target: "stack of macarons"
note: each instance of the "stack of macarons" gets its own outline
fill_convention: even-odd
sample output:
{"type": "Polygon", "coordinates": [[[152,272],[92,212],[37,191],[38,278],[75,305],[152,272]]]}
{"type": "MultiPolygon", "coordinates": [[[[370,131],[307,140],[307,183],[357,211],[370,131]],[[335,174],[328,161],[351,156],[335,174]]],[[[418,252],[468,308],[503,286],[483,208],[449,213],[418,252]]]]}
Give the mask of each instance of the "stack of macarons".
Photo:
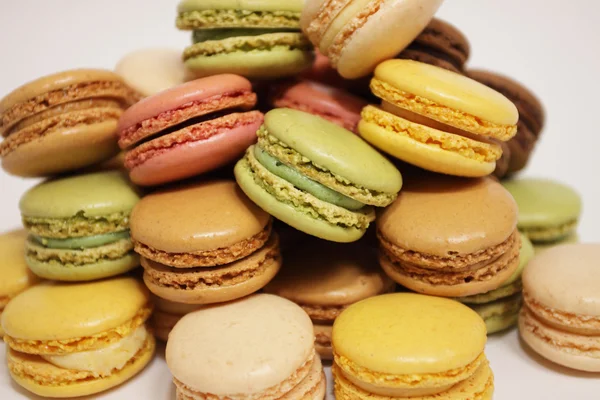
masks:
{"type": "Polygon", "coordinates": [[[152,293],[171,302],[191,304],[208,304],[230,301],[252,294],[266,285],[280,269],[281,263],[278,236],[272,229],[272,220],[270,216],[250,201],[233,181],[223,180],[211,180],[203,182],[191,183],[164,189],[145,196],[135,207],[131,216],[131,234],[135,249],[141,256],[141,263],[144,268],[144,281],[152,293]]]}
{"type": "Polygon", "coordinates": [[[304,4],[304,0],[215,0],[211,1],[197,0],[182,0],[178,6],[177,28],[184,30],[192,30],[194,43],[184,51],[183,58],[189,71],[197,77],[228,73],[238,74],[250,78],[270,79],[296,75],[311,66],[313,59],[312,45],[300,30],[300,14],[304,4]]]}
{"type": "Polygon", "coordinates": [[[331,342],[332,326],[335,320],[345,308],[363,299],[394,291],[395,283],[385,275],[378,265],[375,251],[363,243],[351,244],[340,244],[324,241],[308,240],[292,250],[284,254],[285,263],[281,272],[265,287],[264,291],[289,299],[299,305],[309,316],[313,322],[315,333],[315,348],[323,360],[331,360],[333,355],[331,342]]]}

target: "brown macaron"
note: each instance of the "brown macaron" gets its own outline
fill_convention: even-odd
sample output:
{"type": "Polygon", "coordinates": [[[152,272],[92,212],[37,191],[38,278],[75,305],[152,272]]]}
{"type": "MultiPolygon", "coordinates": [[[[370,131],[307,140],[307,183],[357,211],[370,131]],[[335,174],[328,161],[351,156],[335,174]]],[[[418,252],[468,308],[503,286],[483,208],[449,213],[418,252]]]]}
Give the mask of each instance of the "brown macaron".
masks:
{"type": "Polygon", "coordinates": [[[531,91],[515,80],[499,74],[482,70],[470,70],[465,73],[470,77],[482,83],[503,94],[514,103],[518,110],[519,114],[519,121],[517,125],[517,134],[507,143],[510,150],[510,157],[508,157],[508,168],[504,174],[497,170],[494,174],[500,178],[507,175],[511,175],[525,168],[528,162],[545,123],[545,114],[543,106],[538,98],[531,91]]]}
{"type": "Polygon", "coordinates": [[[133,210],[130,221],[131,235],[136,251],[142,256],[141,263],[144,268],[144,280],[149,289],[156,295],[170,301],[189,304],[204,304],[228,301],[248,295],[260,289],[274,277],[281,265],[278,236],[271,233],[271,217],[252,203],[233,181],[211,181],[185,185],[159,191],[144,197],[133,210]]]}
{"type": "Polygon", "coordinates": [[[313,321],[315,332],[315,346],[322,359],[332,360],[331,336],[333,323],[339,314],[348,306],[366,298],[394,291],[395,283],[386,276],[378,266],[376,252],[361,242],[352,244],[341,244],[311,239],[285,254],[285,264],[280,273],[264,288],[265,292],[278,295],[296,303],[304,309],[313,321]]]}
{"type": "Polygon", "coordinates": [[[91,69],[81,69],[57,73],[41,78],[17,88],[0,101],[0,132],[5,139],[0,145],[0,154],[3,168],[11,174],[24,177],[47,176],[74,170],[106,160],[118,153],[116,130],[118,120],[124,109],[137,100],[134,91],[127,86],[118,75],[110,71],[91,69]]]}
{"type": "Polygon", "coordinates": [[[172,302],[154,295],[152,295],[152,301],[154,305],[154,309],[150,321],[153,334],[159,339],[166,342],[170,332],[179,320],[188,313],[195,311],[203,307],[204,306],[198,305],[172,302]]]}
{"type": "Polygon", "coordinates": [[[384,270],[396,282],[416,292],[431,295],[450,297],[468,296],[496,289],[510,277],[518,267],[519,261],[520,236],[517,230],[517,205],[508,191],[492,178],[466,179],[429,174],[424,174],[417,179],[407,179],[398,199],[381,214],[377,222],[380,250],[379,259],[384,270]]]}
{"type": "Polygon", "coordinates": [[[399,54],[398,58],[415,60],[450,70],[461,74],[468,59],[470,54],[470,45],[468,40],[462,32],[452,25],[435,17],[416,39],[404,50],[399,54]]]}

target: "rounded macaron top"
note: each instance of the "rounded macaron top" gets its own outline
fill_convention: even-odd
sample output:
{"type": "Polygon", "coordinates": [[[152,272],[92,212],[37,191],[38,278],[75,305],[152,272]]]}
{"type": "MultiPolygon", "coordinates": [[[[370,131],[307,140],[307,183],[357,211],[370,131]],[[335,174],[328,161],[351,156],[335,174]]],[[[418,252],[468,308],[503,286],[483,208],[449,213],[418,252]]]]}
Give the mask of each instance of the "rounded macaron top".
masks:
{"type": "Polygon", "coordinates": [[[447,257],[452,254],[469,254],[498,245],[507,240],[516,229],[518,208],[511,195],[496,181],[490,178],[468,179],[434,175],[426,175],[407,181],[396,202],[383,211],[378,220],[378,232],[387,240],[397,246],[417,252],[443,257],[447,257]]]}
{"type": "Polygon", "coordinates": [[[207,307],[184,316],[176,325],[170,334],[166,350],[166,361],[174,377],[192,390],[221,397],[234,394],[238,396],[257,394],[280,384],[289,378],[309,360],[314,350],[314,336],[312,323],[308,316],[299,306],[283,298],[267,294],[257,294],[236,301],[207,307]]]}
{"type": "Polygon", "coordinates": [[[182,0],[178,6],[178,12],[182,13],[200,10],[235,10],[267,12],[287,11],[296,12],[301,12],[304,4],[304,0],[182,0]]]}
{"type": "Polygon", "coordinates": [[[0,263],[0,299],[0,309],[4,306],[4,302],[15,294],[20,292],[39,280],[29,269],[25,261],[25,243],[27,236],[27,232],[22,229],[0,234],[0,252],[1,256],[0,263]]]}
{"type": "Polygon", "coordinates": [[[369,297],[389,291],[394,287],[394,282],[385,275],[379,266],[375,252],[371,249],[365,246],[354,244],[341,244],[323,241],[309,241],[285,254],[284,266],[278,274],[264,289],[267,293],[276,294],[302,305],[327,306],[345,306],[369,297]]]}
{"type": "Polygon", "coordinates": [[[559,312],[588,316],[596,318],[600,317],[600,269],[597,264],[600,256],[600,244],[567,244],[553,247],[537,254],[529,263],[522,276],[524,292],[532,299],[546,308],[550,308],[559,312]]]}
{"type": "Polygon", "coordinates": [[[264,230],[270,221],[270,216],[249,200],[234,181],[208,181],[210,182],[197,183],[156,192],[144,197],[136,206],[131,214],[130,223],[131,235],[133,239],[147,246],[170,253],[186,253],[226,248],[250,238],[264,230]]]}
{"type": "Polygon", "coordinates": [[[384,82],[396,89],[409,94],[418,96],[444,106],[455,109],[493,123],[501,125],[516,125],[519,116],[516,106],[508,99],[498,92],[474,80],[457,73],[431,65],[410,60],[402,60],[397,59],[385,61],[378,65],[375,71],[375,79],[384,82]]]}
{"type": "Polygon", "coordinates": [[[21,213],[24,217],[67,218],[79,215],[90,218],[104,216],[115,213],[129,213],[139,199],[139,195],[130,183],[124,173],[119,171],[108,171],[72,176],[46,181],[32,188],[23,195],[20,201],[19,206],[21,213]]]}
{"type": "Polygon", "coordinates": [[[434,17],[423,31],[413,42],[413,44],[418,44],[430,47],[448,55],[458,60],[463,65],[468,59],[470,54],[470,44],[467,38],[458,28],[446,21],[434,17]]]}
{"type": "Polygon", "coordinates": [[[369,298],[354,304],[344,310],[334,323],[332,338],[336,360],[342,357],[359,366],[368,370],[390,374],[428,374],[445,372],[450,370],[461,369],[475,361],[483,353],[486,342],[486,328],[482,319],[471,309],[453,300],[410,293],[393,293],[369,298]]]}
{"type": "MultiPolygon", "coordinates": [[[[195,102],[203,102],[221,95],[240,93],[247,93],[252,91],[251,83],[247,79],[237,75],[229,74],[222,74],[193,80],[160,92],[152,96],[148,97],[133,105],[124,112],[119,121],[118,131],[122,132],[150,118],[156,117],[160,117],[162,113],[166,113],[185,106],[195,102]]],[[[165,114],[164,118],[169,118],[165,114]]]]}
{"type": "Polygon", "coordinates": [[[60,340],[78,338],[94,335],[116,328],[134,318],[149,302],[149,292],[143,284],[131,277],[120,277],[111,279],[82,283],[58,283],[44,282],[25,291],[15,297],[7,306],[2,315],[2,325],[7,335],[16,339],[37,341],[60,340]]]}
{"type": "Polygon", "coordinates": [[[371,190],[389,194],[395,194],[402,188],[402,176],[395,166],[368,144],[355,134],[335,124],[317,116],[300,111],[286,108],[272,110],[265,114],[264,127],[269,134],[311,161],[314,165],[325,169],[347,180],[352,184],[361,186],[371,190]]]}
{"type": "Polygon", "coordinates": [[[504,187],[511,193],[519,207],[519,228],[534,228],[549,225],[559,225],[571,222],[578,219],[581,213],[582,207],[581,197],[574,189],[565,184],[546,179],[524,178],[525,179],[511,180],[503,182],[504,187]]]}
{"type": "Polygon", "coordinates": [[[112,71],[99,69],[75,69],[45,76],[25,84],[12,91],[0,101],[0,115],[17,104],[22,103],[35,97],[49,92],[62,89],[77,84],[95,82],[123,82],[121,77],[112,71]]]}

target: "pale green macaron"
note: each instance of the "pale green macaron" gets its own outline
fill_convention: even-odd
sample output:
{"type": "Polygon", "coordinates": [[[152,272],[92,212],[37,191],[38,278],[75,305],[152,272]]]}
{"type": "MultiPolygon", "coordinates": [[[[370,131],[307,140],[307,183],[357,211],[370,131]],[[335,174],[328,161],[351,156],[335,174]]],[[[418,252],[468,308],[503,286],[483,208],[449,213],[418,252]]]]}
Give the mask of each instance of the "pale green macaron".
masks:
{"type": "Polygon", "coordinates": [[[257,133],[258,143],[248,149],[244,158],[238,162],[234,170],[237,182],[250,199],[273,216],[293,227],[308,234],[336,242],[352,242],[361,238],[375,217],[373,206],[385,207],[395,200],[402,185],[402,177],[398,170],[386,159],[355,134],[319,117],[300,111],[281,108],[266,113],[264,123],[257,133]]]}
{"type": "Polygon", "coordinates": [[[486,324],[488,334],[495,333],[509,328],[516,325],[520,308],[522,304],[522,287],[521,276],[525,268],[534,255],[534,249],[532,243],[525,235],[521,234],[521,244],[519,264],[518,268],[508,280],[499,288],[489,292],[461,298],[457,298],[457,300],[469,306],[477,312],[483,319],[486,324]]]}
{"type": "Polygon", "coordinates": [[[575,233],[578,222],[582,209],[582,203],[580,195],[571,187],[562,183],[545,179],[525,178],[502,182],[505,187],[513,196],[519,208],[518,228],[535,244],[561,241],[575,233]]]}
{"type": "Polygon", "coordinates": [[[26,261],[32,271],[39,276],[50,279],[68,281],[83,281],[103,278],[123,273],[139,265],[139,258],[133,251],[133,247],[129,235],[129,214],[140,198],[123,173],[115,171],[72,176],[47,181],[36,186],[24,194],[19,204],[24,225],[29,232],[29,238],[26,244],[26,261]]]}

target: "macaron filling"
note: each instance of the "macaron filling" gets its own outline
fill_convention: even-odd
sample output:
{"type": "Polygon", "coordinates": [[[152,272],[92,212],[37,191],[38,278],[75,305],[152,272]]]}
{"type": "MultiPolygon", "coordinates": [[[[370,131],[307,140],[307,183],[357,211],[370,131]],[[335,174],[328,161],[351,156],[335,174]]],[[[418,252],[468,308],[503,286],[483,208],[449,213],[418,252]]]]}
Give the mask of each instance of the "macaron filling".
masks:
{"type": "Polygon", "coordinates": [[[179,29],[220,28],[234,28],[238,27],[243,28],[253,27],[260,28],[299,28],[300,12],[290,11],[261,11],[230,9],[192,9],[180,6],[176,24],[179,29]]]}
{"type": "Polygon", "coordinates": [[[145,325],[141,325],[128,335],[115,342],[103,347],[97,349],[60,355],[41,355],[42,358],[58,367],[71,370],[91,372],[99,376],[108,376],[116,370],[120,370],[143,348],[149,337],[149,333],[145,325]]]}
{"type": "Polygon", "coordinates": [[[391,194],[378,191],[354,184],[349,180],[321,166],[317,165],[285,143],[269,133],[264,124],[257,132],[258,140],[258,145],[265,151],[280,161],[289,166],[294,168],[303,175],[328,187],[335,191],[362,203],[372,205],[387,205],[394,201],[398,193],[391,194]]]}
{"type": "Polygon", "coordinates": [[[321,200],[309,193],[296,188],[293,184],[272,173],[266,168],[256,159],[254,148],[250,147],[246,153],[246,157],[241,161],[243,166],[249,169],[254,181],[264,190],[281,202],[287,204],[297,210],[309,215],[314,218],[323,220],[330,224],[345,227],[354,227],[365,230],[375,217],[374,210],[370,207],[364,207],[358,211],[351,211],[346,209],[321,200]]]}
{"type": "Polygon", "coordinates": [[[270,172],[291,183],[296,187],[309,193],[321,200],[354,211],[361,209],[365,204],[350,198],[339,193],[305,176],[292,167],[285,164],[265,151],[258,145],[254,147],[254,155],[259,162],[270,172]]]}
{"type": "Polygon", "coordinates": [[[531,240],[537,242],[552,242],[559,241],[569,236],[576,230],[578,223],[577,218],[556,226],[525,226],[519,225],[519,229],[531,240]]]}
{"type": "Polygon", "coordinates": [[[84,211],[80,211],[76,215],[66,218],[54,218],[36,217],[23,215],[23,224],[28,231],[35,236],[47,238],[62,239],[100,235],[128,230],[129,226],[129,212],[117,212],[100,216],[88,216],[84,211]]]}
{"type": "Polygon", "coordinates": [[[220,28],[215,29],[202,29],[194,30],[192,36],[193,43],[199,43],[208,41],[221,40],[231,38],[239,37],[258,36],[267,34],[289,32],[297,32],[299,29],[261,28],[220,28]]]}
{"type": "Polygon", "coordinates": [[[104,234],[89,236],[67,238],[65,239],[49,238],[32,235],[31,236],[34,242],[47,248],[64,249],[82,249],[98,247],[114,243],[120,240],[131,238],[128,230],[117,232],[113,232],[104,234]]]}

